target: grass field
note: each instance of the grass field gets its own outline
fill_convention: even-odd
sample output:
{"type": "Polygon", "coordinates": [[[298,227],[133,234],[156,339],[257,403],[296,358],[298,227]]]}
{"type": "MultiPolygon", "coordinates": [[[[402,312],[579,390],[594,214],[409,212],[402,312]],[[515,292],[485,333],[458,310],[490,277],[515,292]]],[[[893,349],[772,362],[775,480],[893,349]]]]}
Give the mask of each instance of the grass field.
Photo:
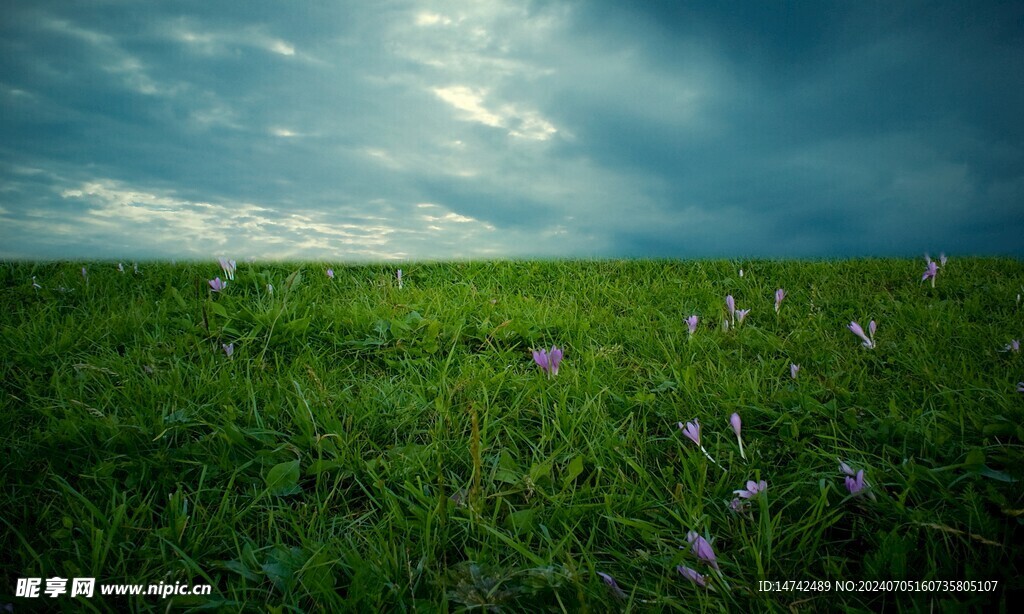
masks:
{"type": "Polygon", "coordinates": [[[1024,393],[1024,358],[1007,345],[1024,337],[1024,265],[1018,260],[953,258],[939,269],[935,285],[921,281],[925,260],[773,261],[591,261],[404,264],[402,289],[391,266],[336,266],[331,280],[324,264],[241,264],[223,292],[212,292],[207,280],[226,277],[217,263],[144,263],[119,273],[116,263],[0,264],[0,464],[0,604],[77,611],[196,609],[264,611],[832,611],[1001,609],[1024,588],[1024,393]],[[90,577],[98,583],[212,584],[210,596],[15,597],[16,579],[90,577]],[[867,589],[874,580],[976,581],[976,585],[924,583],[918,592],[867,589]],[[534,364],[530,351],[554,345],[565,351],[556,377],[534,364]],[[748,313],[744,322],[724,330],[727,294],[748,313]],[[761,581],[805,581],[804,590],[761,591],[761,581]],[[871,349],[846,327],[878,323],[871,349]],[[839,462],[862,474],[864,489],[851,494],[839,462]],[[701,427],[700,448],[678,426],[696,419],[701,427]],[[768,487],[748,500],[736,496],[751,479],[768,487]],[[745,460],[729,419],[739,414],[745,460]],[[777,314],[774,295],[778,287],[787,291],[777,314]],[[685,319],[700,317],[692,336],[685,319]]]}

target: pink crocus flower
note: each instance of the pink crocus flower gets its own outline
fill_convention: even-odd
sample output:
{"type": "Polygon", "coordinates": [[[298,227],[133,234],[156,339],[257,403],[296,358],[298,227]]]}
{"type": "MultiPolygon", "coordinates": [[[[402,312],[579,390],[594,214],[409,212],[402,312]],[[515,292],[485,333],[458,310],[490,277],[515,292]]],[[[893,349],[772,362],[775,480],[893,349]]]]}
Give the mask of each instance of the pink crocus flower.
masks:
{"type": "Polygon", "coordinates": [[[940,259],[939,259],[941,266],[945,266],[947,262],[947,258],[945,254],[944,253],[940,253],[940,259]]]}
{"type": "Polygon", "coordinates": [[[233,260],[229,260],[222,257],[218,259],[220,265],[228,280],[234,280],[234,276],[236,269],[236,262],[233,260]]]}
{"type": "Polygon", "coordinates": [[[699,320],[698,315],[691,315],[686,321],[688,327],[689,333],[692,336],[696,331],[699,320]]]}
{"type": "Polygon", "coordinates": [[[218,276],[212,280],[208,281],[209,285],[214,292],[220,292],[226,288],[228,282],[222,281],[218,276]]]}
{"type": "Polygon", "coordinates": [[[750,480],[746,482],[746,489],[736,490],[733,492],[738,495],[739,498],[750,499],[767,489],[767,484],[765,480],[761,480],[757,482],[750,480]]]}
{"type": "Polygon", "coordinates": [[[691,422],[686,422],[685,427],[681,421],[676,424],[682,430],[683,434],[696,444],[696,445],[701,446],[700,439],[700,427],[698,419],[695,419],[691,422]]]}
{"type": "Polygon", "coordinates": [[[736,435],[741,454],[741,458],[745,459],[743,444],[741,433],[742,424],[741,419],[738,413],[733,413],[730,417],[730,423],[736,435]]]}
{"type": "Polygon", "coordinates": [[[226,356],[230,358],[233,354],[234,350],[234,343],[228,344],[222,344],[222,348],[226,356]]]}
{"type": "Polygon", "coordinates": [[[1014,338],[1008,345],[1004,346],[1004,351],[1011,351],[1019,353],[1020,349],[1020,341],[1014,338]]]}
{"type": "Polygon", "coordinates": [[[800,365],[791,363],[790,368],[791,379],[797,379],[798,373],[800,369],[800,365]]]}
{"type": "Polygon", "coordinates": [[[725,299],[726,303],[727,310],[730,316],[730,318],[734,320],[735,314],[735,298],[731,295],[727,295],[725,299]]]}
{"type": "Polygon", "coordinates": [[[533,351],[533,358],[537,365],[541,367],[547,373],[549,378],[557,376],[560,363],[564,354],[563,350],[553,345],[549,351],[542,349],[533,351]]]}
{"type": "Polygon", "coordinates": [[[1017,387],[1017,392],[1022,393],[1024,393],[1024,382],[1018,382],[1017,387]]]}
{"type": "Polygon", "coordinates": [[[600,576],[604,583],[610,587],[617,598],[624,599],[626,596],[613,577],[609,574],[602,572],[597,572],[597,575],[600,576]]]}
{"type": "Polygon", "coordinates": [[[775,311],[779,314],[782,302],[786,295],[784,289],[780,288],[775,291],[775,311]]]}
{"type": "Polygon", "coordinates": [[[736,310],[736,317],[737,315],[738,324],[742,324],[745,318],[750,311],[750,308],[745,310],[736,310]]]}
{"type": "Polygon", "coordinates": [[[333,280],[335,276],[333,269],[334,268],[328,268],[326,271],[326,275],[331,279],[333,280]]]}
{"type": "Polygon", "coordinates": [[[934,288],[937,274],[938,266],[934,261],[929,261],[928,266],[922,277],[922,281],[930,278],[932,287],[934,288]]]}
{"type": "Polygon", "coordinates": [[[702,536],[695,531],[690,530],[687,535],[687,540],[691,546],[691,551],[702,561],[712,566],[714,569],[719,570],[719,568],[715,554],[710,543],[702,536]]]}
{"type": "Polygon", "coordinates": [[[694,583],[701,587],[706,587],[706,577],[695,570],[685,566],[680,565],[676,568],[678,573],[690,580],[694,583]]]}
{"type": "Polygon", "coordinates": [[[687,422],[684,427],[684,423],[678,421],[677,426],[683,433],[687,437],[696,444],[705,456],[712,462],[718,464],[702,445],[700,442],[700,427],[698,419],[695,419],[691,422],[687,422]]]}
{"type": "Polygon", "coordinates": [[[859,470],[854,477],[849,476],[845,477],[845,485],[850,494],[857,495],[864,491],[866,484],[864,478],[864,470],[859,470]]]}
{"type": "Polygon", "coordinates": [[[873,319],[869,324],[870,338],[865,334],[863,329],[857,322],[853,321],[848,325],[848,329],[863,340],[863,345],[870,349],[875,347],[875,343],[873,339],[874,333],[877,327],[875,322],[873,319]]]}
{"type": "Polygon", "coordinates": [[[403,286],[402,279],[403,275],[401,269],[398,269],[396,273],[397,281],[399,290],[400,288],[401,290],[403,286]]]}

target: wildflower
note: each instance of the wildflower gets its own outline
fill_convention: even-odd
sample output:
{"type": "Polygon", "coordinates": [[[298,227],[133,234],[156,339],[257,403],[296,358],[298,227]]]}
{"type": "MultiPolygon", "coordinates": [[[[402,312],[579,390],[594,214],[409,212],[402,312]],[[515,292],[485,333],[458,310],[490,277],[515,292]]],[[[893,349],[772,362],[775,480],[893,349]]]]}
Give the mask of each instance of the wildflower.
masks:
{"type": "Polygon", "coordinates": [[[273,295],[274,289],[272,285],[268,283],[266,287],[267,291],[269,295],[273,295]]]}
{"type": "Polygon", "coordinates": [[[617,598],[624,599],[626,596],[612,576],[603,572],[597,572],[597,575],[610,587],[617,598]]]}
{"type": "Polygon", "coordinates": [[[863,328],[858,323],[853,321],[848,325],[848,329],[863,340],[863,345],[870,349],[875,347],[875,343],[873,339],[874,333],[876,329],[876,323],[872,320],[869,324],[870,338],[865,334],[863,328]]]}
{"type": "Polygon", "coordinates": [[[944,267],[945,266],[947,262],[947,258],[945,254],[944,253],[940,253],[940,265],[944,267]]]}
{"type": "Polygon", "coordinates": [[[854,477],[848,476],[845,479],[845,485],[850,494],[857,495],[865,489],[866,485],[864,478],[864,470],[859,470],[854,477]]]}
{"type": "Polygon", "coordinates": [[[699,320],[698,315],[691,315],[686,321],[688,327],[689,333],[692,336],[696,331],[699,320]]]}
{"type": "Polygon", "coordinates": [[[228,344],[222,344],[222,348],[226,356],[230,358],[233,354],[234,350],[234,343],[228,344]]]}
{"type": "Polygon", "coordinates": [[[213,292],[220,292],[226,288],[228,282],[222,281],[218,276],[208,282],[213,292]]]}
{"type": "Polygon", "coordinates": [[[736,308],[735,310],[735,300],[732,295],[727,295],[726,300],[725,298],[727,308],[730,318],[734,320],[736,308]]]}
{"type": "Polygon", "coordinates": [[[86,267],[82,267],[81,272],[82,277],[87,280],[88,279],[86,267]]]}
{"type": "Polygon", "coordinates": [[[134,274],[138,274],[139,273],[139,269],[137,263],[133,263],[133,272],[134,274]]]}
{"type": "Polygon", "coordinates": [[[1015,339],[1005,346],[1003,351],[1011,351],[1019,353],[1020,349],[1020,341],[1015,339]]]}
{"type": "Polygon", "coordinates": [[[738,413],[733,413],[730,417],[730,423],[736,435],[740,449],[741,456],[745,461],[745,456],[743,448],[743,444],[741,436],[741,429],[742,425],[740,417],[738,413]]]}
{"type": "Polygon", "coordinates": [[[228,260],[222,257],[223,258],[219,258],[219,263],[226,276],[228,280],[234,280],[234,276],[236,269],[236,262],[233,260],[228,260]]]}
{"type": "Polygon", "coordinates": [[[780,288],[775,291],[775,311],[779,314],[782,302],[786,295],[785,291],[780,288]]]}
{"type": "Polygon", "coordinates": [[[560,363],[563,357],[563,350],[553,345],[549,352],[542,349],[533,351],[533,356],[534,360],[542,369],[547,372],[549,378],[557,376],[560,363]]]}
{"type": "Polygon", "coordinates": [[[125,272],[124,270],[123,263],[119,262],[117,267],[119,272],[123,274],[125,272]]]}
{"type": "Polygon", "coordinates": [[[335,276],[333,269],[334,268],[327,268],[326,273],[327,277],[333,280],[335,276]]]}
{"type": "Polygon", "coordinates": [[[790,368],[790,370],[791,378],[795,380],[801,367],[799,366],[801,365],[791,363],[790,368]]]}
{"type": "Polygon", "coordinates": [[[706,587],[706,578],[695,570],[685,566],[680,565],[676,568],[679,573],[699,586],[706,587]]]}
{"type": "Polygon", "coordinates": [[[396,273],[397,281],[399,290],[400,288],[401,290],[403,286],[402,281],[402,270],[398,269],[396,273]]]}
{"type": "Polygon", "coordinates": [[[34,289],[38,291],[40,289],[42,289],[42,286],[36,282],[36,276],[32,276],[32,284],[34,289]]]}
{"type": "Polygon", "coordinates": [[[736,490],[733,492],[739,497],[745,499],[750,499],[767,489],[767,484],[765,480],[761,480],[757,482],[750,480],[746,482],[746,489],[736,490]]]}
{"type": "Polygon", "coordinates": [[[684,428],[682,422],[677,423],[678,427],[682,430],[684,435],[686,436],[697,445],[701,447],[700,438],[700,428],[698,420],[696,418],[691,422],[687,422],[684,428]]]}
{"type": "Polygon", "coordinates": [[[1018,382],[1017,387],[1017,392],[1022,393],[1024,393],[1024,382],[1018,382]]]}
{"type": "Polygon", "coordinates": [[[738,324],[742,324],[745,318],[750,311],[750,308],[745,310],[736,310],[736,314],[738,319],[738,324]]]}
{"type": "Polygon", "coordinates": [[[719,569],[715,554],[709,542],[704,537],[699,535],[696,531],[690,530],[687,535],[687,540],[691,546],[691,551],[702,561],[710,565],[717,570],[719,569]]]}
{"type": "Polygon", "coordinates": [[[744,277],[744,273],[743,269],[739,269],[739,277],[744,277]]]}
{"type": "Polygon", "coordinates": [[[938,267],[934,261],[929,261],[928,267],[922,277],[922,282],[926,279],[931,279],[931,284],[934,289],[935,283],[938,267]]]}
{"type": "Polygon", "coordinates": [[[839,470],[843,473],[848,476],[855,476],[855,471],[848,465],[844,462],[840,460],[839,470]]]}
{"type": "Polygon", "coordinates": [[[714,463],[717,464],[717,463],[700,443],[700,426],[698,420],[696,418],[691,422],[687,422],[685,427],[681,421],[677,423],[678,428],[683,431],[683,434],[696,444],[709,460],[714,463]]]}

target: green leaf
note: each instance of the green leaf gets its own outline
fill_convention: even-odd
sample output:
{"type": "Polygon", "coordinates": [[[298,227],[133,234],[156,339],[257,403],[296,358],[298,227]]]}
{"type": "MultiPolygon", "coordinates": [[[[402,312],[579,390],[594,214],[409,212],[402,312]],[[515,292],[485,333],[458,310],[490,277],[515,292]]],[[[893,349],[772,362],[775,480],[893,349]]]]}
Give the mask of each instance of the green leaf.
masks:
{"type": "Polygon", "coordinates": [[[267,487],[271,494],[279,496],[285,496],[295,494],[301,491],[301,487],[298,486],[298,481],[300,474],[300,463],[298,459],[290,462],[281,463],[276,465],[270,469],[265,478],[267,487]]]}
{"type": "Polygon", "coordinates": [[[584,470],[584,460],[582,455],[581,455],[574,458],[569,464],[565,471],[563,478],[563,485],[567,485],[575,480],[584,470]]]}
{"type": "Polygon", "coordinates": [[[229,319],[228,313],[225,307],[219,303],[215,302],[210,302],[209,307],[211,312],[225,319],[229,319]]]}

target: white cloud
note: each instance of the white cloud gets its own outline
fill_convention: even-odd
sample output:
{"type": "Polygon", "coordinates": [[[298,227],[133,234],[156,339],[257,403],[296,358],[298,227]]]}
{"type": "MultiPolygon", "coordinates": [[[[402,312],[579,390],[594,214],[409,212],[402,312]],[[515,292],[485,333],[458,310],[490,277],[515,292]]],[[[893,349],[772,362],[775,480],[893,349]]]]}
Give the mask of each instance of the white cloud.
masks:
{"type": "Polygon", "coordinates": [[[506,129],[511,136],[533,140],[548,140],[559,131],[554,125],[535,111],[522,109],[510,104],[504,104],[497,108],[489,109],[483,104],[487,94],[486,90],[479,90],[460,85],[441,88],[433,88],[433,93],[439,98],[462,112],[463,119],[493,127],[506,129]]]}
{"type": "Polygon", "coordinates": [[[340,206],[329,211],[303,210],[280,210],[270,206],[240,202],[203,202],[180,198],[171,193],[135,187],[108,179],[97,179],[60,190],[62,199],[83,204],[83,209],[46,216],[27,216],[9,222],[14,232],[29,232],[76,241],[76,245],[108,243],[113,235],[136,253],[172,253],[181,256],[205,257],[213,253],[242,252],[269,259],[282,258],[365,260],[369,259],[478,257],[491,252],[493,245],[503,245],[502,251],[515,250],[522,240],[497,233],[496,226],[449,210],[440,204],[378,201],[340,206]],[[436,215],[414,214],[426,208],[436,215]]]}

